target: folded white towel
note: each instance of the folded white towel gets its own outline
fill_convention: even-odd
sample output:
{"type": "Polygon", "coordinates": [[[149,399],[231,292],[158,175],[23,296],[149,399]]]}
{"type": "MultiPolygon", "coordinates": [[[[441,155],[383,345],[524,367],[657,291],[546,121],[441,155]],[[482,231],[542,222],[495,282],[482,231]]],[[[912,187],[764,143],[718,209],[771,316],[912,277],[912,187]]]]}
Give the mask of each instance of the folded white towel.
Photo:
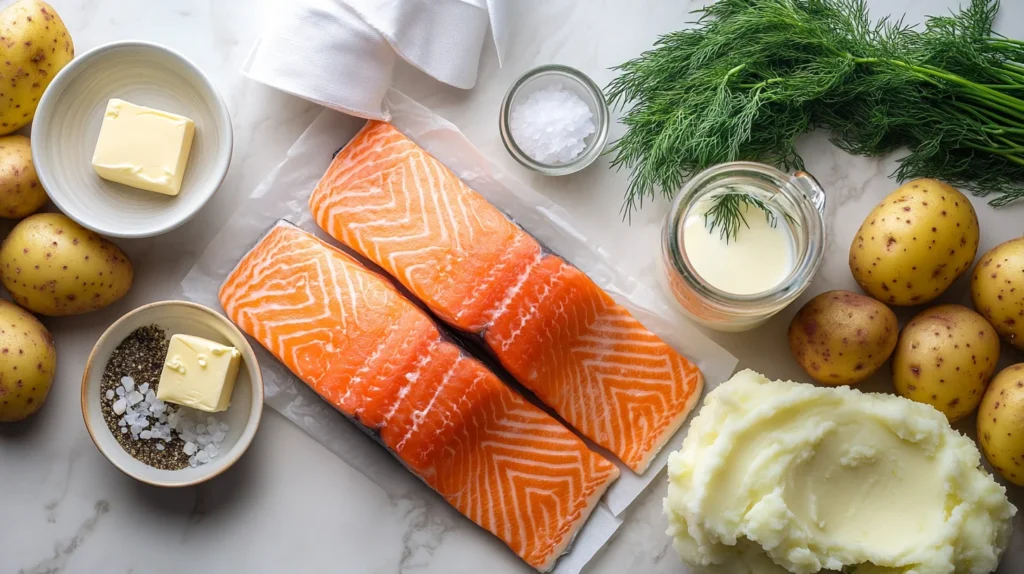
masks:
{"type": "Polygon", "coordinates": [[[250,78],[333,109],[364,118],[388,119],[384,96],[392,81],[392,72],[397,58],[401,58],[438,80],[458,88],[469,89],[476,83],[479,60],[488,28],[491,29],[500,64],[506,39],[505,0],[278,0],[269,15],[266,29],[257,42],[241,70],[250,78]]]}

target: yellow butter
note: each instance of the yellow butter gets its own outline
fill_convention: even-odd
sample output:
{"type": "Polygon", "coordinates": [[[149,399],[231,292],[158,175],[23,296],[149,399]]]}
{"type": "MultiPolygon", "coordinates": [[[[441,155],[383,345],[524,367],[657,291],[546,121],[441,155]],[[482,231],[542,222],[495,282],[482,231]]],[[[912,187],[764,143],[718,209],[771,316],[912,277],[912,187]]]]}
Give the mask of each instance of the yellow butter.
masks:
{"type": "Polygon", "coordinates": [[[194,336],[175,334],[171,339],[157,391],[157,399],[209,412],[225,411],[228,407],[240,364],[240,352],[235,348],[194,336]]]}
{"type": "Polygon", "coordinates": [[[95,172],[104,179],[140,189],[173,196],[179,194],[196,126],[190,118],[138,105],[119,99],[111,99],[108,103],[92,161],[95,172]]]}

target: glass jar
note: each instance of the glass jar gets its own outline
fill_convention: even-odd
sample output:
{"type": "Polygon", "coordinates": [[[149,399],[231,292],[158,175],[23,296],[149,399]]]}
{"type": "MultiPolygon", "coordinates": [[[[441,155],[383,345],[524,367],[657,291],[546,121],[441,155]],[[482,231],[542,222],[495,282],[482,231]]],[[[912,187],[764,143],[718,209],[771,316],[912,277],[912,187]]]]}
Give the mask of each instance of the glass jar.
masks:
{"type": "Polygon", "coordinates": [[[502,141],[510,155],[523,166],[549,176],[558,176],[572,174],[588,166],[603,153],[607,141],[610,119],[610,112],[602,91],[587,75],[572,67],[552,64],[540,66],[527,72],[514,82],[505,95],[501,105],[499,116],[499,129],[502,141]],[[512,111],[520,98],[528,98],[532,93],[556,84],[577,95],[588,107],[592,114],[596,132],[586,137],[584,150],[572,161],[562,164],[547,164],[534,160],[521,149],[512,135],[511,124],[512,111]]]}
{"type": "Polygon", "coordinates": [[[752,162],[732,162],[713,167],[694,176],[677,195],[665,222],[662,237],[662,255],[659,259],[663,287],[689,317],[710,328],[725,331],[744,331],[758,326],[792,302],[806,289],[822,262],[826,241],[824,219],[825,195],[819,183],[810,174],[800,171],[790,176],[768,165],[752,162]],[[690,262],[683,239],[683,225],[691,211],[704,197],[738,187],[753,191],[762,201],[779,211],[778,225],[787,225],[793,238],[794,264],[790,273],[777,285],[759,293],[740,295],[720,290],[701,278],[690,262]]]}

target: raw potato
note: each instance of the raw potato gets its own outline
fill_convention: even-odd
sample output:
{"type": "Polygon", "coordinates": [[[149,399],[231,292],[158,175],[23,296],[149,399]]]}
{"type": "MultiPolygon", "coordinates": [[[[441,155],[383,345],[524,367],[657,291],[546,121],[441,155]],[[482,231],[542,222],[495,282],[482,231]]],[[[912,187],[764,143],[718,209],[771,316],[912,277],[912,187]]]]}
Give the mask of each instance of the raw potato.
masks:
{"type": "Polygon", "coordinates": [[[1000,346],[998,335],[990,324],[979,314],[961,305],[940,305],[922,311],[907,324],[900,336],[892,362],[893,380],[897,393],[904,397],[931,405],[945,414],[951,423],[971,413],[979,404],[999,358],[1000,346]]]}
{"type": "Polygon", "coordinates": [[[998,333],[1009,343],[1019,349],[1024,350],[1024,236],[1006,242],[994,248],[982,256],[974,271],[971,282],[971,295],[974,307],[993,325],[998,333]]]}
{"type": "Polygon", "coordinates": [[[808,374],[820,383],[831,385],[851,385],[866,379],[888,359],[896,346],[898,330],[897,318],[891,309],[871,298],[847,291],[829,291],[814,297],[795,316],[790,326],[788,336],[792,354],[808,374]]]}
{"type": "Polygon", "coordinates": [[[945,291],[955,280],[969,269],[977,252],[979,241],[979,227],[976,214],[969,200],[961,193],[947,184],[931,179],[919,179],[907,183],[888,196],[873,209],[857,232],[850,250],[849,263],[853,276],[864,291],[876,299],[892,305],[914,305],[928,303],[945,291]]]}
{"type": "Polygon", "coordinates": [[[74,49],[70,34],[55,10],[48,4],[39,0],[20,0],[0,11],[0,38],[4,44],[0,64],[0,135],[9,134],[30,123],[42,94],[54,77],[74,56],[74,49]]]}
{"type": "Polygon", "coordinates": [[[56,366],[56,355],[50,333],[33,315],[5,300],[0,300],[0,422],[11,422],[21,420],[35,413],[42,405],[47,396],[53,380],[56,366]]]}
{"type": "Polygon", "coordinates": [[[133,278],[133,269],[126,255],[114,244],[91,231],[85,229],[62,214],[45,213],[31,216],[17,224],[0,247],[0,272],[3,284],[18,304],[36,313],[54,316],[79,314],[99,309],[120,299],[130,288],[133,278]]]}
{"type": "Polygon", "coordinates": [[[979,441],[983,452],[993,468],[1009,481],[1019,486],[1024,486],[1024,364],[1018,364],[1006,368],[993,379],[980,404],[977,425],[979,441]]]}
{"type": "Polygon", "coordinates": [[[38,178],[32,162],[29,138],[18,135],[0,137],[0,218],[19,219],[28,216],[39,209],[47,202],[48,198],[38,178]]]}

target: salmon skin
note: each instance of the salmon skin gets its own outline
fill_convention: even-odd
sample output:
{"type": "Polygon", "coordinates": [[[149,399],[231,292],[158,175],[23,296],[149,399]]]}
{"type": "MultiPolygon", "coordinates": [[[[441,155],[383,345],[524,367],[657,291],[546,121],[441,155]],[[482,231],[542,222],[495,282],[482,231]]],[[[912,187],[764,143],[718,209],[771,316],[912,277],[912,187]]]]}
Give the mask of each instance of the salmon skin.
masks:
{"type": "Polygon", "coordinates": [[[475,335],[515,378],[579,432],[613,454],[635,472],[642,473],[696,405],[704,382],[699,368],[650,332],[581,271],[543,248],[540,243],[464,183],[447,168],[388,123],[371,121],[335,158],[311,196],[310,208],[320,228],[394,277],[443,321],[463,332],[475,335]]]}
{"type": "Polygon", "coordinates": [[[499,538],[525,561],[541,572],[551,569],[619,473],[615,465],[591,450],[570,430],[502,383],[489,369],[443,337],[434,321],[383,278],[340,251],[290,224],[278,223],[239,263],[220,288],[219,299],[228,316],[323,398],[386,446],[402,463],[464,515],[499,538]]]}

